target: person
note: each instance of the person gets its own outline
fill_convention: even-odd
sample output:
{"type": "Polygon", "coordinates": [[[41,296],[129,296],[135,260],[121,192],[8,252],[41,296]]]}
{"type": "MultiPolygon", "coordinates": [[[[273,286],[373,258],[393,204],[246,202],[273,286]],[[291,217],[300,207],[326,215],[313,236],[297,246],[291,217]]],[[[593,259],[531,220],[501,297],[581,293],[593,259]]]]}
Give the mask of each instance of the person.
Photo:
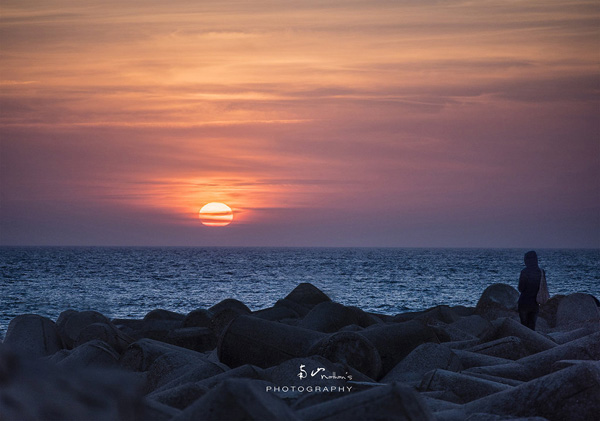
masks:
{"type": "Polygon", "coordinates": [[[537,294],[540,286],[542,271],[538,264],[538,258],[535,251],[528,251],[524,256],[524,263],[526,267],[521,271],[519,279],[519,284],[518,288],[520,295],[518,302],[518,310],[520,318],[522,324],[534,330],[539,310],[539,306],[537,302],[537,294]]]}

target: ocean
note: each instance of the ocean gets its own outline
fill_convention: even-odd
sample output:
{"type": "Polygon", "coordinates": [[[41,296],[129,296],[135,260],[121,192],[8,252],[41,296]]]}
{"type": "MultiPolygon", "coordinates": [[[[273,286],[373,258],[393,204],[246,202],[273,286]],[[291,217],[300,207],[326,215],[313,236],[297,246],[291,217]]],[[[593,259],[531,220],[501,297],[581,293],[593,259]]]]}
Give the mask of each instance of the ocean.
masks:
{"type": "MultiPolygon", "coordinates": [[[[198,308],[207,308],[226,298],[237,298],[253,310],[271,306],[302,282],[311,282],[337,302],[384,314],[421,310],[441,304],[475,306],[484,288],[495,283],[506,283],[516,287],[525,249],[331,248],[227,248],[79,247],[0,247],[0,338],[4,335],[11,319],[20,314],[33,313],[56,319],[61,312],[67,309],[98,311],[111,318],[141,318],[151,310],[159,308],[186,313],[198,308]]],[[[600,250],[545,249],[537,250],[541,267],[545,269],[551,295],[584,292],[600,297],[600,250]]]]}

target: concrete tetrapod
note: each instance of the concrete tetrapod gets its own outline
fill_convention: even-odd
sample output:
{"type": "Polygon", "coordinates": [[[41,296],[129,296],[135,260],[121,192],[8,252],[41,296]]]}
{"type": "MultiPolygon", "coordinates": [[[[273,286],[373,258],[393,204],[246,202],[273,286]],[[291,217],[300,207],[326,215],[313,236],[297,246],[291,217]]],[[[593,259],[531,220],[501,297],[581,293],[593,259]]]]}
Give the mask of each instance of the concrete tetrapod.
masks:
{"type": "Polygon", "coordinates": [[[33,314],[20,315],[11,320],[6,333],[3,343],[14,351],[31,358],[37,358],[52,355],[63,348],[63,344],[58,332],[56,324],[51,320],[45,317],[33,314]]]}
{"type": "Polygon", "coordinates": [[[369,341],[359,334],[351,332],[339,332],[332,335],[327,335],[323,333],[249,316],[239,316],[231,322],[221,336],[217,347],[219,360],[231,367],[235,367],[245,364],[252,364],[262,368],[270,367],[292,358],[314,355],[320,355],[334,362],[344,362],[370,377],[378,376],[381,366],[381,361],[376,349],[369,341]]]}
{"type": "Polygon", "coordinates": [[[426,374],[423,379],[419,388],[422,391],[449,391],[458,397],[464,403],[490,395],[505,390],[510,389],[512,386],[505,384],[466,375],[441,369],[437,369],[426,374]]]}
{"type": "Polygon", "coordinates": [[[390,371],[380,382],[389,383],[396,381],[407,382],[420,381],[427,372],[439,368],[451,371],[461,371],[463,367],[459,358],[453,351],[442,344],[430,343],[425,343],[420,345],[416,348],[390,371]]]}
{"type": "Polygon", "coordinates": [[[494,394],[466,404],[463,409],[467,414],[474,413],[486,413],[520,417],[541,416],[553,421],[572,420],[596,420],[600,411],[600,361],[590,362],[578,364],[499,393],[494,394]]]}
{"type": "Polygon", "coordinates": [[[207,393],[183,411],[174,421],[193,421],[197,420],[210,421],[240,421],[251,420],[276,421],[287,420],[291,421],[298,420],[295,413],[280,399],[274,395],[265,392],[265,386],[268,382],[248,379],[228,379],[207,393]]]}
{"type": "Polygon", "coordinates": [[[432,328],[428,326],[423,322],[418,320],[411,320],[404,322],[396,323],[378,324],[362,330],[360,334],[368,339],[377,349],[381,357],[382,367],[382,375],[386,375],[390,370],[418,346],[424,343],[429,342],[439,343],[440,341],[432,328]]]}
{"type": "Polygon", "coordinates": [[[554,363],[561,360],[600,360],[600,331],[593,334],[527,357],[518,360],[513,363],[483,367],[475,367],[467,370],[472,372],[485,374],[512,379],[527,381],[549,374],[554,363]]]}
{"type": "Polygon", "coordinates": [[[526,327],[514,319],[508,318],[502,318],[494,321],[494,325],[498,326],[495,333],[494,338],[497,339],[508,337],[518,337],[523,345],[531,355],[533,354],[553,348],[557,346],[557,344],[543,335],[526,327]]]}
{"type": "Polygon", "coordinates": [[[352,393],[342,397],[306,408],[298,411],[298,418],[309,421],[342,421],[359,420],[363,421],[390,420],[432,421],[435,419],[429,408],[425,404],[423,400],[413,389],[399,383],[393,383],[389,385],[374,388],[358,393],[352,393]]]}

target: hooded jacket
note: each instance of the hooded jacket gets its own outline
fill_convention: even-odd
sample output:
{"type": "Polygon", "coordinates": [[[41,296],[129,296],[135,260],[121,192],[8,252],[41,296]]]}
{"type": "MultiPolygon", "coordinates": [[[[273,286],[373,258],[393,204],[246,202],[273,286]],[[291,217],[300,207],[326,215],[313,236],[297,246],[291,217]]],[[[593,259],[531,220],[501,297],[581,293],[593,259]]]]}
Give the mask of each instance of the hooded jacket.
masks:
{"type": "Polygon", "coordinates": [[[518,302],[520,307],[533,307],[537,308],[538,304],[536,299],[540,284],[542,271],[539,267],[537,255],[535,251],[530,251],[525,254],[524,259],[525,267],[520,274],[518,290],[519,290],[521,294],[518,302]]]}

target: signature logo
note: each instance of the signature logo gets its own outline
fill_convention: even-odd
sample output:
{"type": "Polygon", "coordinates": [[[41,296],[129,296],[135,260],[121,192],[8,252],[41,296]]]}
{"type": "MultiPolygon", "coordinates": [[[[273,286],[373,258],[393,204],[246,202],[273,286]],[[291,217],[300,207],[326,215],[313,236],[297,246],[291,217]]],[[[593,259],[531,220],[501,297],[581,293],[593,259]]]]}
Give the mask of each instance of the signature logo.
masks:
{"type": "MultiPolygon", "coordinates": [[[[353,387],[350,383],[341,384],[337,382],[333,384],[314,385],[309,382],[306,386],[302,385],[285,385],[281,386],[277,385],[272,385],[265,386],[265,392],[284,393],[292,392],[297,393],[322,393],[345,392],[351,392],[353,387]]],[[[302,380],[306,379],[310,376],[312,378],[316,377],[321,380],[342,380],[351,381],[353,377],[348,373],[342,376],[338,375],[334,372],[329,375],[325,373],[326,369],[323,367],[318,367],[308,372],[305,364],[300,364],[297,376],[302,380]]]]}
{"type": "MultiPolygon", "coordinates": [[[[347,372],[345,376],[339,376],[334,372],[329,376],[322,374],[320,379],[335,379],[348,380],[352,380],[352,375],[348,374],[347,372]]],[[[308,373],[305,369],[306,365],[301,364],[299,368],[299,372],[297,375],[300,379],[304,379],[308,377],[308,373]]],[[[311,371],[310,376],[314,377],[321,372],[325,371],[325,368],[319,367],[311,371]]]]}

